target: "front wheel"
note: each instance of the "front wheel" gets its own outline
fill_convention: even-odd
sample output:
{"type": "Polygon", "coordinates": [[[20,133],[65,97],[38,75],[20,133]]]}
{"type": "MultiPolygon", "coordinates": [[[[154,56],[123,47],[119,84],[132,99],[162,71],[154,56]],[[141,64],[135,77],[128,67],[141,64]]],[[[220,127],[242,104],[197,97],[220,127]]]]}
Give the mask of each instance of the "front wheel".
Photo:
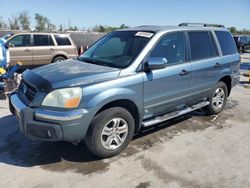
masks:
{"type": "Polygon", "coordinates": [[[209,115],[215,115],[221,112],[225,106],[227,101],[228,91],[226,84],[223,82],[219,82],[213,90],[210,96],[209,100],[210,104],[206,107],[205,108],[205,109],[209,115]]]}
{"type": "Polygon", "coordinates": [[[112,107],[114,108],[107,109],[96,115],[91,123],[87,134],[85,140],[87,146],[92,152],[96,156],[101,158],[105,158],[114,156],[122,152],[126,148],[133,136],[135,128],[134,120],[132,115],[126,109],[119,107],[112,107]]]}

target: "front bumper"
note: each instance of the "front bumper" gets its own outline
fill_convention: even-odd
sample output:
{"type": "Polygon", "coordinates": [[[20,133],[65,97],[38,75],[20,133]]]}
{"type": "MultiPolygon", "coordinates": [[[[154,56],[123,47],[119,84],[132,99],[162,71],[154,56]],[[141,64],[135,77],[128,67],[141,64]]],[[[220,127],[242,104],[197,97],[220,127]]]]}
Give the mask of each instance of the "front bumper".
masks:
{"type": "Polygon", "coordinates": [[[85,136],[92,118],[93,118],[94,114],[84,109],[80,109],[67,111],[60,111],[50,110],[38,108],[31,108],[24,104],[20,99],[17,94],[11,95],[11,103],[14,107],[16,116],[19,121],[20,129],[22,133],[31,139],[39,140],[54,141],[59,141],[63,140],[73,142],[82,140],[85,136]]]}

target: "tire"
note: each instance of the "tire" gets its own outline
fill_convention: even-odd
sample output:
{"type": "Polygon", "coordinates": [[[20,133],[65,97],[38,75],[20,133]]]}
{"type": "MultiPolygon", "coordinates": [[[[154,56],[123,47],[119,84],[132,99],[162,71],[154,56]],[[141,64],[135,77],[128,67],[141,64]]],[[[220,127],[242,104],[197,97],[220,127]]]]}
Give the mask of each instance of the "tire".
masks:
{"type": "Polygon", "coordinates": [[[52,61],[52,63],[55,63],[56,62],[65,60],[66,58],[62,56],[56,56],[52,61]]]}
{"type": "Polygon", "coordinates": [[[209,98],[210,105],[209,103],[209,105],[205,107],[205,111],[210,115],[215,115],[219,113],[223,110],[225,106],[227,101],[228,91],[227,87],[225,83],[220,81],[213,90],[209,98]]]}
{"type": "Polygon", "coordinates": [[[128,145],[134,134],[135,126],[133,117],[130,112],[123,108],[119,107],[115,107],[104,110],[95,116],[91,123],[85,139],[85,142],[89,150],[96,156],[100,158],[106,158],[111,157],[117,155],[123,151],[128,145]],[[118,132],[120,128],[120,134],[118,132]],[[118,145],[118,140],[120,142],[118,145]]]}

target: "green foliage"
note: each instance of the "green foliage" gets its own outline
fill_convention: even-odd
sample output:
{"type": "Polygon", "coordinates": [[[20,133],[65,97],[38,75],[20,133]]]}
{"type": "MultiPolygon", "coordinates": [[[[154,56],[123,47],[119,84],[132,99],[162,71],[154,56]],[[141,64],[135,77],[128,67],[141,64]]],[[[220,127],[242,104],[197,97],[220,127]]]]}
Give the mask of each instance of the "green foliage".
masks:
{"type": "Polygon", "coordinates": [[[30,30],[30,17],[28,16],[28,12],[26,11],[24,11],[20,13],[19,16],[20,25],[22,30],[30,30]]]}
{"type": "Polygon", "coordinates": [[[7,29],[7,24],[3,21],[2,17],[0,17],[0,29],[7,29]]]}
{"type": "Polygon", "coordinates": [[[115,30],[128,28],[130,27],[124,24],[123,24],[119,27],[106,26],[100,25],[96,25],[93,29],[93,31],[98,32],[111,32],[115,30]]]}
{"type": "Polygon", "coordinates": [[[8,19],[11,31],[12,30],[19,30],[20,29],[19,22],[19,17],[17,16],[12,15],[11,18],[8,19]]]}
{"type": "Polygon", "coordinates": [[[36,30],[41,31],[45,31],[48,27],[49,22],[48,18],[39,14],[35,14],[36,26],[36,30]]]}
{"type": "Polygon", "coordinates": [[[237,35],[250,35],[250,30],[245,29],[241,30],[237,30],[237,28],[235,27],[231,27],[229,28],[228,28],[232,34],[237,35]]]}

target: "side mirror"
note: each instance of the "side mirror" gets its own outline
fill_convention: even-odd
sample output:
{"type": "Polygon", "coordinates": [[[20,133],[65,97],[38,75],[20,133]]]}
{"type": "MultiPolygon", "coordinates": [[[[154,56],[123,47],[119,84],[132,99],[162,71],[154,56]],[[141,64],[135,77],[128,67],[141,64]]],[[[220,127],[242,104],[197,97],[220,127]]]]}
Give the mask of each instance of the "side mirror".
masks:
{"type": "Polygon", "coordinates": [[[163,69],[167,67],[167,60],[166,58],[156,57],[153,57],[149,58],[149,59],[147,63],[145,63],[145,68],[146,72],[148,70],[152,70],[163,69]]]}

